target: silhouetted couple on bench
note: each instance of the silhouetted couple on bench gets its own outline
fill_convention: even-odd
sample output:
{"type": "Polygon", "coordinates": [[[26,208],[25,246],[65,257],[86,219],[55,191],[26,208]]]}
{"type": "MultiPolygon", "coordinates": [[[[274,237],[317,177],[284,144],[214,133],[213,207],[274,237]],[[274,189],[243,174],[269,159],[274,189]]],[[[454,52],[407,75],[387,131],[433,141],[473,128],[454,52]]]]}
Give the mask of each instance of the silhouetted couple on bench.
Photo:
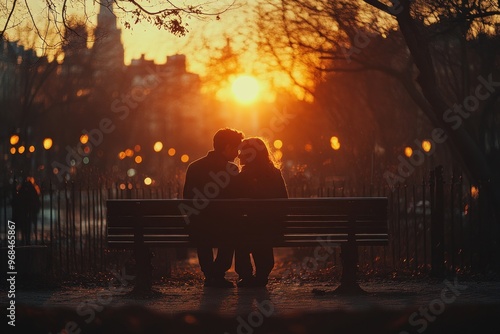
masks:
{"type": "MultiPolygon", "coordinates": [[[[193,162],[188,166],[183,193],[184,199],[193,199],[208,189],[207,184],[215,185],[214,177],[224,175],[226,182],[217,182],[218,189],[211,189],[210,197],[205,193],[205,198],[216,199],[229,199],[246,198],[255,199],[288,198],[287,189],[277,162],[271,154],[267,145],[262,139],[255,137],[244,139],[243,133],[233,129],[225,128],[217,131],[213,138],[213,150],[209,151],[207,155],[193,162]],[[233,162],[238,157],[241,168],[233,162]]],[[[197,250],[200,267],[205,277],[204,287],[213,287],[230,288],[234,287],[233,283],[225,279],[225,272],[231,268],[233,253],[235,258],[235,270],[239,277],[237,287],[265,287],[268,282],[268,277],[274,266],[273,247],[259,245],[259,240],[255,240],[254,244],[234,248],[224,247],[218,247],[215,258],[212,247],[199,246],[197,250]],[[255,271],[252,264],[251,256],[255,266],[255,271]]],[[[200,226],[198,237],[203,238],[203,227],[200,226]]],[[[203,220],[195,223],[202,225],[203,220]]],[[[221,234],[229,231],[220,231],[221,234]]]]}

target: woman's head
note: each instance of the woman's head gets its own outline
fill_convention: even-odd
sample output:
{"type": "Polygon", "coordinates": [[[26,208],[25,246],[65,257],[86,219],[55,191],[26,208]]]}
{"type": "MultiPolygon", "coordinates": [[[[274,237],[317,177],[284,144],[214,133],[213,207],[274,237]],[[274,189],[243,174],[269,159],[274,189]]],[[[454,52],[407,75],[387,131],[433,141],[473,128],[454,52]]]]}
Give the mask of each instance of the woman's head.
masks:
{"type": "Polygon", "coordinates": [[[264,166],[270,166],[277,167],[277,162],[276,164],[274,157],[270,153],[268,146],[264,140],[260,138],[256,137],[251,137],[242,141],[240,148],[240,152],[238,156],[241,165],[248,166],[250,165],[263,167],[264,166]]]}

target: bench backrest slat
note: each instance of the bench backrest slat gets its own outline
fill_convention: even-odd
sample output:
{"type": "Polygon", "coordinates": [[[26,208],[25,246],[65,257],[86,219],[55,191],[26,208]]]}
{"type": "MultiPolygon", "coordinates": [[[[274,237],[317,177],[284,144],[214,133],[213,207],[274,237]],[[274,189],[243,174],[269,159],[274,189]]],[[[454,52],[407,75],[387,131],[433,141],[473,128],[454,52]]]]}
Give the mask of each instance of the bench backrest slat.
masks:
{"type": "MultiPolygon", "coordinates": [[[[172,199],[168,200],[107,200],[107,222],[108,242],[110,246],[122,247],[138,242],[150,245],[169,245],[174,246],[193,245],[189,237],[189,230],[193,222],[206,224],[231,226],[232,231],[224,230],[229,234],[236,234],[241,230],[249,238],[255,240],[269,232],[271,226],[280,225],[282,229],[274,229],[272,233],[285,234],[279,241],[273,241],[274,246],[311,245],[318,242],[317,238],[327,238],[331,243],[344,242],[349,239],[362,243],[382,244],[388,240],[387,219],[387,198],[377,197],[357,197],[350,198],[269,199],[263,200],[246,199],[230,200],[212,200],[208,201],[172,199]]],[[[215,231],[216,234],[220,237],[221,231],[215,231]]],[[[234,239],[234,235],[228,235],[229,239],[234,239]]]]}

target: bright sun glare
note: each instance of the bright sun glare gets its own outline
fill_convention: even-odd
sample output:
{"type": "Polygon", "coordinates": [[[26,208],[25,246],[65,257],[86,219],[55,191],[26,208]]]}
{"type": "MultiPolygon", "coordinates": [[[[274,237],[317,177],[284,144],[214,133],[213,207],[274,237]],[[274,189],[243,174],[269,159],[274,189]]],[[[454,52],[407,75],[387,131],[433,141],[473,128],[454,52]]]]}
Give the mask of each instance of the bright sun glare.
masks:
{"type": "Polygon", "coordinates": [[[259,89],[260,89],[258,81],[254,77],[246,75],[241,75],[236,78],[233,82],[231,88],[232,92],[237,100],[242,103],[250,103],[254,101],[257,97],[259,93],[259,89]]]}

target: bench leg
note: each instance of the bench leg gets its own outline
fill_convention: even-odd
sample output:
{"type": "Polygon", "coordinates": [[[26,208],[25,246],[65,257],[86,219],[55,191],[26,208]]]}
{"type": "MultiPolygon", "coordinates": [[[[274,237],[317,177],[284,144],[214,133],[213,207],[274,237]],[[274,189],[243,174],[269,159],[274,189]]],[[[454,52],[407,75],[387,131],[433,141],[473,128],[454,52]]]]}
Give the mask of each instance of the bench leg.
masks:
{"type": "Polygon", "coordinates": [[[133,290],[133,293],[144,294],[150,293],[152,290],[152,272],[153,268],[151,260],[152,258],[152,254],[149,247],[143,247],[135,249],[136,272],[136,283],[133,290]]]}
{"type": "Polygon", "coordinates": [[[342,294],[363,294],[367,292],[361,288],[357,282],[357,277],[358,253],[357,246],[352,243],[342,243],[341,246],[342,275],[341,277],[340,286],[335,289],[335,293],[342,294]]]}

